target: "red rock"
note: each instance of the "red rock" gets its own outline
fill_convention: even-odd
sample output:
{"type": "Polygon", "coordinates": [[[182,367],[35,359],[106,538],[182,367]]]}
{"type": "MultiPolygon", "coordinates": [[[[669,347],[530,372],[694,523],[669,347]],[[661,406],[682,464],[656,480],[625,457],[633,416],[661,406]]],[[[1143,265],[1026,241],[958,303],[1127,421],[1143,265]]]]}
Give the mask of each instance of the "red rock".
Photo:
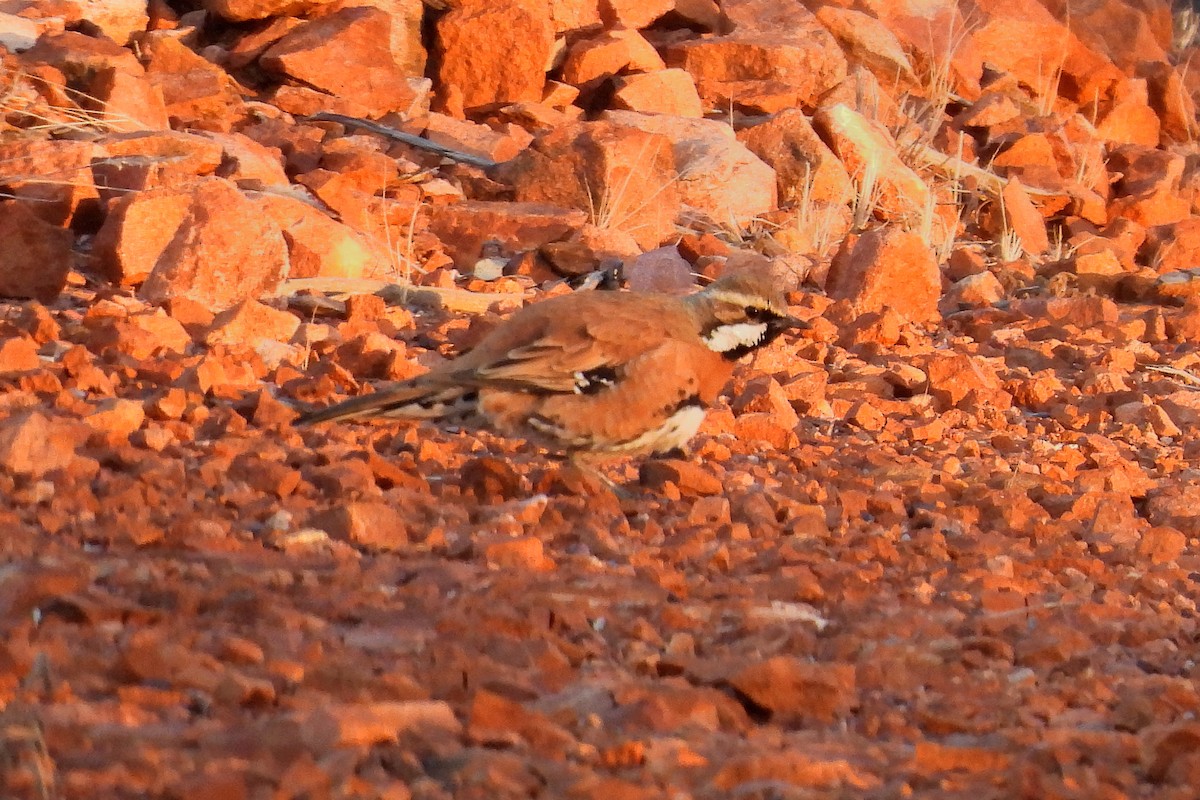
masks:
{"type": "Polygon", "coordinates": [[[98,107],[97,112],[104,121],[106,130],[117,132],[164,130],[170,127],[170,119],[161,87],[155,80],[140,72],[133,73],[116,65],[98,71],[91,84],[89,92],[98,107]]]}
{"type": "Polygon", "coordinates": [[[225,155],[219,142],[197,134],[166,130],[160,131],[111,134],[96,141],[103,155],[92,164],[92,171],[101,196],[109,201],[125,196],[129,193],[164,186],[180,186],[193,182],[197,176],[214,174],[221,165],[225,155]]]}
{"type": "Polygon", "coordinates": [[[672,142],[667,136],[612,122],[600,121],[579,123],[555,130],[535,140],[532,145],[504,167],[518,201],[584,210],[597,227],[627,232],[645,249],[650,249],[674,237],[675,223],[680,207],[680,190],[672,142]]]}
{"type": "Polygon", "coordinates": [[[290,278],[328,277],[345,278],[363,278],[375,274],[389,261],[385,249],[362,234],[346,225],[331,218],[309,204],[293,198],[270,193],[247,192],[246,196],[281,230],[287,246],[290,269],[288,274],[290,278]]]}
{"type": "MultiPolygon", "coordinates": [[[[47,66],[59,71],[60,82],[66,74],[78,79],[72,85],[73,95],[64,94],[55,104],[64,108],[76,108],[80,103],[85,116],[93,121],[104,120],[105,127],[116,130],[131,130],[166,127],[166,116],[161,95],[149,84],[142,66],[131,51],[104,37],[91,37],[79,32],[62,30],[42,35],[34,46],[21,55],[21,63],[33,74],[44,80],[46,75],[39,75],[47,66]]],[[[63,119],[64,123],[78,125],[80,114],[63,119]]],[[[43,91],[50,84],[42,83],[43,91]]]]}
{"type": "Polygon", "coordinates": [[[749,379],[741,390],[731,401],[731,408],[737,414],[759,412],[771,415],[780,427],[791,429],[798,425],[800,420],[791,403],[791,396],[775,378],[767,375],[760,375],[749,379]]]}
{"type": "Polygon", "coordinates": [[[106,440],[112,442],[127,441],[132,433],[141,427],[145,419],[143,404],[139,401],[116,398],[109,398],[102,401],[94,411],[84,417],[84,421],[96,433],[106,440]]]}
{"type": "Polygon", "coordinates": [[[882,431],[886,425],[887,419],[875,406],[866,401],[859,401],[853,405],[846,415],[846,419],[865,431],[882,431]]]}
{"type": "Polygon", "coordinates": [[[1197,747],[1200,743],[1200,725],[1190,720],[1167,726],[1156,726],[1143,734],[1144,743],[1143,764],[1151,780],[1160,785],[1171,783],[1187,786],[1191,786],[1200,775],[1200,760],[1196,757],[1197,747]]]}
{"type": "Polygon", "coordinates": [[[1171,418],[1161,405],[1153,403],[1135,401],[1128,403],[1123,403],[1113,409],[1113,416],[1116,421],[1150,427],[1159,437],[1174,437],[1182,435],[1182,430],[1171,418]]]}
{"type": "Polygon", "coordinates": [[[1040,255],[1046,252],[1050,245],[1044,218],[1033,203],[1028,193],[1018,178],[1013,175],[1001,192],[1000,198],[992,207],[985,219],[986,228],[995,240],[1010,231],[1020,242],[1023,252],[1032,255],[1040,255]]]}
{"type": "Polygon", "coordinates": [[[927,740],[917,742],[915,750],[915,767],[922,774],[960,771],[989,773],[994,774],[1006,771],[1012,759],[1009,754],[1001,750],[975,746],[946,744],[927,740]]]}
{"type": "Polygon", "coordinates": [[[36,370],[42,366],[42,362],[39,356],[37,344],[31,339],[18,336],[0,340],[0,375],[8,375],[36,370]]]}
{"type": "Polygon", "coordinates": [[[565,240],[546,243],[538,248],[537,254],[545,259],[556,274],[571,277],[585,275],[594,271],[606,262],[627,261],[638,258],[644,250],[628,232],[612,228],[603,228],[591,223],[585,223],[565,240]]]}
{"type": "Polygon", "coordinates": [[[442,108],[455,117],[463,112],[516,102],[541,100],[554,39],[554,31],[548,8],[543,4],[523,1],[499,6],[486,0],[468,0],[437,19],[435,48],[439,67],[437,76],[438,94],[442,108]]]}
{"type": "Polygon", "coordinates": [[[724,6],[723,10],[733,29],[731,33],[685,41],[667,46],[664,56],[668,66],[683,68],[692,75],[706,108],[732,108],[751,113],[772,113],[787,108],[816,106],[818,98],[844,78],[847,70],[845,57],[834,39],[807,9],[799,5],[753,0],[724,6]]]}
{"type": "Polygon", "coordinates": [[[141,39],[140,47],[147,60],[147,77],[151,85],[161,92],[167,115],[174,126],[214,130],[229,130],[237,119],[242,109],[243,101],[236,83],[225,71],[188,48],[176,37],[168,32],[149,34],[141,39]]]}
{"type": "Polygon", "coordinates": [[[220,646],[220,655],[225,660],[244,665],[256,665],[264,663],[265,655],[262,647],[257,643],[245,638],[231,635],[222,640],[220,646]]]}
{"type": "Polygon", "coordinates": [[[246,300],[216,315],[204,342],[210,347],[217,345],[235,346],[239,344],[254,347],[257,341],[264,339],[277,342],[286,342],[291,340],[300,324],[299,318],[288,312],[276,309],[253,300],[246,300]]]}
{"type": "Polygon", "coordinates": [[[76,429],[63,421],[49,419],[38,411],[10,416],[0,422],[0,468],[10,474],[39,478],[50,472],[67,468],[75,458],[75,450],[80,438],[76,429]]]}
{"type": "Polygon", "coordinates": [[[488,544],[484,552],[485,559],[490,566],[506,570],[512,569],[538,571],[549,571],[554,569],[554,561],[546,555],[542,541],[535,537],[523,537],[488,544]]]}
{"type": "Polygon", "coordinates": [[[1060,323],[1073,325],[1081,329],[1092,327],[1111,326],[1117,322],[1119,315],[1118,306],[1109,298],[1077,296],[1051,299],[1038,304],[1034,304],[1030,309],[1035,315],[1042,316],[1060,323]]]}
{"type": "Polygon", "coordinates": [[[182,355],[192,343],[191,337],[179,322],[159,310],[131,315],[123,319],[104,321],[94,326],[89,346],[100,352],[112,348],[137,360],[144,360],[156,354],[171,353],[182,355]]]}
{"type": "MultiPolygon", "coordinates": [[[[977,101],[954,117],[954,124],[959,127],[991,127],[1005,124],[1020,116],[1021,110],[1015,101],[1006,94],[998,92],[985,92],[977,101]]],[[[1026,159],[1020,157],[1022,142],[1035,141],[1042,143],[1047,142],[1044,135],[1023,136],[1001,155],[1005,157],[1005,163],[999,165],[993,160],[993,166],[1026,166],[1026,159]]],[[[1042,163],[1053,168],[1052,158],[1042,163]]]]}
{"type": "Polygon", "coordinates": [[[654,71],[622,76],[615,79],[612,104],[614,108],[648,114],[659,114],[687,118],[699,118],[703,116],[703,107],[691,76],[681,69],[662,69],[654,71]]]}
{"type": "Polygon", "coordinates": [[[767,121],[740,131],[737,136],[750,150],[776,171],[780,201],[790,203],[844,204],[850,197],[854,189],[845,167],[815,132],[802,111],[788,108],[767,121]]]}
{"type": "Polygon", "coordinates": [[[691,461],[668,459],[655,459],[643,461],[639,468],[639,479],[642,485],[658,491],[669,482],[678,488],[684,495],[691,496],[715,495],[721,493],[724,487],[719,478],[702,466],[691,461]]]}
{"type": "Polygon", "coordinates": [[[205,0],[202,4],[206,10],[224,19],[236,22],[265,19],[276,16],[305,14],[317,10],[322,6],[330,4],[331,0],[205,0]]]}
{"type": "MultiPolygon", "coordinates": [[[[482,502],[494,502],[518,498],[522,493],[522,480],[520,475],[507,460],[488,457],[470,459],[460,470],[462,487],[482,502]]],[[[542,559],[539,547],[535,561],[540,563],[542,559]]]]}
{"type": "Polygon", "coordinates": [[[844,104],[821,107],[813,116],[813,125],[844,165],[856,186],[856,192],[863,194],[871,191],[875,213],[886,220],[911,220],[919,218],[930,201],[929,187],[913,170],[901,161],[893,138],[882,125],[867,119],[844,104]]]}
{"type": "Polygon", "coordinates": [[[1001,382],[994,368],[981,358],[955,353],[935,353],[914,362],[928,375],[928,390],[944,409],[969,403],[981,407],[1006,408],[1011,405],[1011,398],[1001,387],[1001,382]]]}
{"type": "Polygon", "coordinates": [[[251,677],[233,669],[225,669],[213,690],[213,699],[218,703],[226,705],[235,705],[259,708],[273,706],[276,700],[275,686],[268,679],[251,677]]]}
{"type": "Polygon", "coordinates": [[[403,550],[408,546],[410,521],[406,516],[388,504],[371,501],[359,501],[340,505],[318,515],[309,522],[311,526],[324,530],[331,538],[370,548],[384,550],[403,550]]]}
{"type": "Polygon", "coordinates": [[[964,277],[951,286],[942,300],[943,309],[955,309],[992,306],[1003,299],[1006,293],[1000,281],[990,272],[981,272],[964,277]]]}
{"type": "Polygon", "coordinates": [[[537,248],[545,244],[561,240],[585,224],[586,214],[581,210],[537,203],[512,203],[485,201],[467,201],[431,208],[430,213],[430,230],[446,243],[448,253],[461,269],[471,268],[480,258],[487,242],[496,241],[501,244],[501,253],[516,253],[537,248]]]}
{"type": "Polygon", "coordinates": [[[1143,533],[1137,547],[1139,556],[1154,564],[1167,564],[1176,561],[1185,551],[1187,547],[1187,537],[1180,531],[1173,528],[1163,527],[1153,527],[1143,533]]]}
{"type": "Polygon", "coordinates": [[[892,309],[909,322],[924,323],[939,319],[938,303],[941,291],[940,273],[932,254],[917,235],[893,227],[864,233],[853,241],[847,240],[831,265],[826,282],[826,291],[830,297],[849,300],[858,313],[892,309]]]}
{"type": "Polygon", "coordinates": [[[1153,525],[1177,529],[1187,536],[1200,536],[1200,486],[1192,484],[1168,485],[1150,492],[1146,509],[1146,516],[1153,525]]]}
{"type": "Polygon", "coordinates": [[[645,784],[614,777],[601,777],[593,773],[570,786],[565,796],[573,800],[654,800],[662,795],[656,788],[645,784]]]}
{"type": "Polygon", "coordinates": [[[1115,81],[1121,80],[1122,74],[1106,57],[1090,49],[1079,40],[1068,25],[1055,20],[1043,5],[1033,0],[1016,0],[1009,2],[988,1],[971,21],[970,36],[980,58],[1001,68],[1032,88],[1036,97],[1055,96],[1056,90],[1081,103],[1105,90],[1115,81]]]}
{"type": "Polygon", "coordinates": [[[909,83],[915,79],[913,68],[899,40],[881,21],[862,11],[828,5],[814,9],[817,19],[838,41],[851,64],[860,64],[871,70],[878,80],[889,85],[900,82],[909,83]]]}
{"type": "Polygon", "coordinates": [[[712,120],[640,114],[628,111],[606,111],[603,119],[668,137],[674,152],[677,177],[675,184],[683,203],[718,224],[737,223],[746,226],[757,216],[774,210],[777,204],[775,172],[742,144],[728,125],[712,120]]]}
{"type": "Polygon", "coordinates": [[[1172,34],[1171,9],[1160,4],[1130,4],[1107,0],[1084,7],[1068,9],[1065,4],[1057,3],[1048,6],[1057,17],[1070,27],[1083,43],[1111,59],[1120,68],[1128,72],[1146,62],[1166,62],[1172,34]]]}
{"type": "Polygon", "coordinates": [[[1108,213],[1110,222],[1124,217],[1146,228],[1178,222],[1191,216],[1190,203],[1178,193],[1184,165],[1177,154],[1135,144],[1113,149],[1108,168],[1123,177],[1114,187],[1116,196],[1109,202],[1108,213]]]}
{"type": "Polygon", "coordinates": [[[466,153],[499,162],[509,161],[528,144],[532,137],[523,129],[511,125],[507,131],[495,130],[489,126],[455,118],[444,114],[430,113],[427,118],[424,136],[433,142],[466,153]]]}
{"type": "Polygon", "coordinates": [[[1160,135],[1165,143],[1186,143],[1195,141],[1200,132],[1196,119],[1196,104],[1194,98],[1188,94],[1178,69],[1165,60],[1159,61],[1144,61],[1137,66],[1137,74],[1147,81],[1148,102],[1161,121],[1160,135]]]}
{"type": "Polygon", "coordinates": [[[740,441],[750,443],[765,444],[777,451],[786,451],[798,445],[798,437],[793,429],[782,424],[779,416],[771,413],[752,412],[736,417],[734,424],[733,432],[740,441]]]}
{"type": "Polygon", "coordinates": [[[249,796],[246,775],[219,771],[214,769],[210,774],[198,774],[186,777],[180,790],[180,800],[246,800],[249,796]]]}
{"type": "Polygon", "coordinates": [[[655,49],[636,29],[625,29],[605,30],[594,37],[580,39],[570,46],[561,68],[562,81],[579,86],[609,78],[623,72],[648,72],[665,69],[665,65],[655,49]]]}
{"type": "Polygon", "coordinates": [[[600,0],[599,4],[600,16],[606,27],[636,29],[645,28],[677,6],[676,0],[600,0]]]}
{"type": "Polygon", "coordinates": [[[1145,245],[1150,265],[1161,275],[1176,270],[1187,270],[1200,262],[1200,217],[1190,216],[1173,223],[1152,227],[1147,232],[1145,245]]]}
{"type": "Polygon", "coordinates": [[[300,735],[307,745],[317,751],[323,751],[335,747],[355,748],[396,741],[397,737],[408,731],[444,731],[454,735],[462,729],[449,704],[441,701],[423,700],[397,702],[324,703],[303,718],[300,727],[300,735]]]}
{"type": "Polygon", "coordinates": [[[231,184],[219,178],[204,178],[187,188],[154,190],[117,200],[95,242],[95,254],[112,280],[131,284],[143,279],[140,295],[150,303],[162,303],[177,297],[191,298],[219,311],[269,291],[286,275],[288,267],[286,244],[277,226],[257,212],[254,205],[231,184]]]}
{"type": "Polygon", "coordinates": [[[0,250],[0,295],[12,297],[32,298],[47,302],[53,300],[63,289],[74,260],[74,237],[69,230],[45,222],[31,210],[28,202],[21,200],[0,201],[0,240],[6,244],[0,250]]]}
{"type": "Polygon", "coordinates": [[[269,187],[288,187],[289,179],[284,169],[284,158],[282,152],[276,147],[264,145],[241,133],[225,133],[206,131],[198,134],[203,138],[216,143],[221,147],[220,163],[215,175],[237,181],[241,185],[259,185],[269,187]]]}
{"type": "Polygon", "coordinates": [[[784,722],[812,721],[829,724],[849,714],[858,703],[854,669],[851,665],[808,662],[786,656],[777,656],[748,666],[728,678],[730,685],[756,705],[770,712],[774,719],[784,722]]]}
{"type": "MultiPolygon", "coordinates": [[[[78,215],[81,223],[98,213],[97,200],[99,196],[93,183],[91,165],[101,151],[95,142],[18,137],[0,142],[0,163],[4,164],[7,195],[22,202],[18,204],[53,226],[67,227],[78,215]],[[44,176],[58,176],[47,181],[44,176]]],[[[0,205],[0,216],[7,214],[0,205]]]]}
{"type": "Polygon", "coordinates": [[[1145,80],[1130,80],[1118,86],[1117,95],[1110,106],[1101,117],[1096,127],[1097,136],[1109,143],[1130,144],[1155,147],[1161,136],[1161,124],[1158,116],[1150,106],[1145,80]]]}
{"type": "Polygon", "coordinates": [[[713,528],[730,524],[732,520],[730,504],[728,498],[720,496],[699,497],[692,506],[687,515],[686,519],[689,524],[709,528],[713,528]]]}
{"type": "Polygon", "coordinates": [[[781,786],[785,796],[793,792],[785,787],[801,787],[799,796],[804,796],[804,789],[828,792],[862,791],[878,787],[880,782],[876,776],[852,765],[846,759],[825,759],[805,753],[801,749],[793,748],[781,753],[770,753],[736,756],[723,760],[724,764],[713,778],[713,786],[736,797],[761,785],[781,786]]]}
{"type": "Polygon", "coordinates": [[[1200,394],[1194,390],[1185,390],[1172,393],[1162,398],[1160,402],[1163,409],[1177,426],[1186,430],[1193,430],[1200,426],[1200,394]]]}
{"type": "Polygon", "coordinates": [[[14,323],[18,329],[27,334],[38,344],[43,344],[60,339],[62,334],[62,329],[55,317],[45,305],[35,301],[24,303],[20,313],[14,318],[14,323]]]}
{"type": "Polygon", "coordinates": [[[135,34],[146,30],[149,20],[146,8],[146,3],[141,0],[111,0],[94,8],[82,6],[68,7],[73,13],[73,22],[83,19],[100,30],[102,34],[118,44],[125,45],[135,34]]]}
{"type": "Polygon", "coordinates": [[[481,744],[508,745],[524,742],[535,752],[545,757],[562,758],[575,743],[574,737],[568,731],[545,715],[527,708],[521,704],[493,692],[481,689],[476,691],[469,710],[466,735],[472,740],[481,744]]]}
{"type": "Polygon", "coordinates": [[[695,287],[695,281],[692,275],[691,267],[675,247],[667,246],[648,251],[637,256],[623,267],[623,275],[631,290],[642,292],[657,292],[673,294],[687,293],[695,287]]]}
{"type": "MultiPolygon", "coordinates": [[[[379,8],[350,6],[311,20],[289,32],[262,54],[258,63],[265,69],[356,106],[358,116],[378,117],[388,112],[406,112],[425,104],[428,82],[410,76],[420,74],[425,57],[417,38],[412,38],[413,32],[406,29],[403,51],[409,55],[410,63],[403,65],[397,63],[393,48],[394,25],[398,18],[379,8]]],[[[345,113],[356,113],[349,108],[345,113]]]]}

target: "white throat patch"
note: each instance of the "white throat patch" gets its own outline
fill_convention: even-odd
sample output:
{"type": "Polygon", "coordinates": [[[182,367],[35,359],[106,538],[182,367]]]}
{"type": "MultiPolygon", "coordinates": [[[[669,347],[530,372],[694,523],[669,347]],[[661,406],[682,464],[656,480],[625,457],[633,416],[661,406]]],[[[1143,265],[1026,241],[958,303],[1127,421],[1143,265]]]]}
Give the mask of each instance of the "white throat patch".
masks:
{"type": "Polygon", "coordinates": [[[767,322],[744,322],[740,323],[721,325],[712,330],[704,339],[707,346],[718,353],[725,353],[743,347],[756,347],[763,339],[767,330],[767,322]]]}

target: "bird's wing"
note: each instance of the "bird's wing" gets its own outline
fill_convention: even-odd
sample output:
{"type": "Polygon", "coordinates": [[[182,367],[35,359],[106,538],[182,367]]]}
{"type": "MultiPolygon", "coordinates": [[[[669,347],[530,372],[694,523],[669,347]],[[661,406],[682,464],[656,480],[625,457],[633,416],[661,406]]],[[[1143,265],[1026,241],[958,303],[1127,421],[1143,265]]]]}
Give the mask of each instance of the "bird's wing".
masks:
{"type": "Polygon", "coordinates": [[[611,316],[590,322],[557,318],[543,318],[537,326],[511,330],[511,337],[495,340],[459,359],[451,375],[453,381],[482,388],[493,388],[544,394],[569,394],[586,393],[596,388],[596,383],[615,379],[627,362],[645,350],[660,334],[658,330],[650,330],[654,323],[631,321],[629,325],[614,324],[611,316]],[[613,327],[619,327],[619,335],[615,335],[613,327]]]}
{"type": "Polygon", "coordinates": [[[487,387],[539,393],[578,393],[587,386],[590,375],[606,369],[616,371],[620,365],[618,361],[598,349],[591,343],[558,341],[543,339],[509,350],[500,357],[468,370],[455,371],[455,380],[482,388],[487,387]]]}

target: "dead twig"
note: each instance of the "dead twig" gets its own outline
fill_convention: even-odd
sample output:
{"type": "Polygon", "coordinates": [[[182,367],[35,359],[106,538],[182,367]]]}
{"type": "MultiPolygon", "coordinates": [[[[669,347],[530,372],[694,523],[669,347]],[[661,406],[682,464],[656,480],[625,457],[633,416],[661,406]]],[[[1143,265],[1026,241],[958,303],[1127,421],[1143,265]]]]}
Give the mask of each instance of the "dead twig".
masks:
{"type": "Polygon", "coordinates": [[[365,119],[329,112],[320,112],[304,118],[313,121],[328,121],[365,129],[377,134],[432,152],[449,159],[484,169],[494,168],[500,163],[483,157],[460,151],[435,143],[418,135],[412,134],[365,119]]]}

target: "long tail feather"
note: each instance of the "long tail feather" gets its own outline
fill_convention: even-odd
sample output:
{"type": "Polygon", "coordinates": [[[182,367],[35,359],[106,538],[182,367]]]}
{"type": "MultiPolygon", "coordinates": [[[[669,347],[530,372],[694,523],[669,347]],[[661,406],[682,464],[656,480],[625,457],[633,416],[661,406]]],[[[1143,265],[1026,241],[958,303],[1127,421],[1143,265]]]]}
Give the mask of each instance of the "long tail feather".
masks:
{"type": "Polygon", "coordinates": [[[303,413],[296,421],[296,425],[307,425],[325,422],[380,417],[415,420],[443,419],[449,417],[457,417],[469,412],[474,400],[474,392],[461,387],[402,384],[394,388],[351,398],[324,408],[316,409],[303,413]]]}

